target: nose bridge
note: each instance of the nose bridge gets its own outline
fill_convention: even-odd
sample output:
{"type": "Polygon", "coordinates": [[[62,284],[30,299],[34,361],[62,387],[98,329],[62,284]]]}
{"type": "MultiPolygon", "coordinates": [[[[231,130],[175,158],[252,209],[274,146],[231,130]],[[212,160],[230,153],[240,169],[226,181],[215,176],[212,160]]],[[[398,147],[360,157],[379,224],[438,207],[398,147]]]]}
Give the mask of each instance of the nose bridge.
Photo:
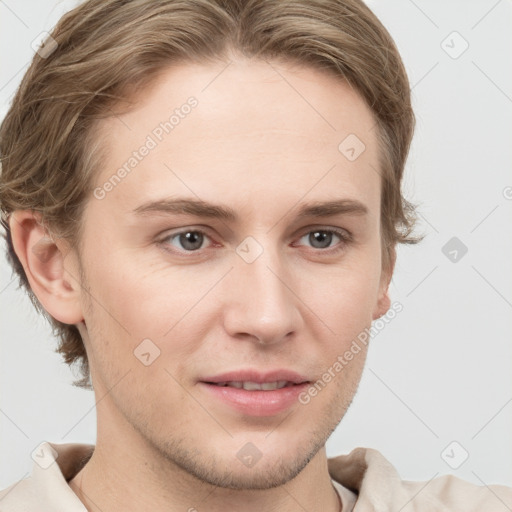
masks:
{"type": "Polygon", "coordinates": [[[225,326],[227,331],[234,336],[243,334],[250,335],[262,343],[275,343],[282,340],[291,333],[297,330],[300,317],[295,298],[293,294],[288,287],[293,288],[287,282],[290,278],[282,259],[282,255],[275,249],[269,248],[269,243],[264,246],[253,239],[239,245],[229,286],[227,310],[225,317],[225,326]]]}

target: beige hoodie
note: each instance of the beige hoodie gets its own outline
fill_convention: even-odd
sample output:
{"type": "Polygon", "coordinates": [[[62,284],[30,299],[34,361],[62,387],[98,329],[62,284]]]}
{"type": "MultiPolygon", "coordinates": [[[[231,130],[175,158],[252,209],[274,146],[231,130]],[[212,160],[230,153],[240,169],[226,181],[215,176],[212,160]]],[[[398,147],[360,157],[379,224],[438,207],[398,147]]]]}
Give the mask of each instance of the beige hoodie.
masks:
{"type": "MultiPolygon", "coordinates": [[[[339,492],[344,512],[497,512],[512,512],[512,488],[500,485],[478,486],[450,475],[438,477],[427,482],[411,482],[402,480],[393,466],[375,449],[357,448],[348,454],[328,459],[328,468],[335,487],[339,492]]],[[[94,446],[85,444],[52,444],[44,442],[33,453],[34,464],[31,475],[5,489],[0,492],[0,512],[86,512],[85,507],[66,483],[74,477],[91,455],[94,446]]]]}

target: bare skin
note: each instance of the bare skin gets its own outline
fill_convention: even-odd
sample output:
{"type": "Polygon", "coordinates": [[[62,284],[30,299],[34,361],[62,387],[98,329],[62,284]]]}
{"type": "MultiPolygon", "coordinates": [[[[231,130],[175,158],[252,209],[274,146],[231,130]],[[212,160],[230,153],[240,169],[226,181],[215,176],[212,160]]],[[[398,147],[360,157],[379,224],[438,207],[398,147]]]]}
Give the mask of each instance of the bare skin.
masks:
{"type": "Polygon", "coordinates": [[[263,372],[289,368],[315,383],[362,331],[389,309],[388,287],[392,269],[383,269],[381,254],[380,189],[377,142],[372,113],[358,94],[342,81],[310,68],[236,58],[229,64],[181,65],[165,71],[128,112],[102,121],[97,135],[108,152],[95,184],[106,193],[88,200],[83,219],[82,253],[78,255],[60,239],[43,243],[44,230],[30,211],[16,211],[11,220],[13,240],[32,287],[45,309],[62,322],[78,325],[86,347],[97,404],[97,444],[91,459],[69,484],[88,510],[211,511],[338,511],[339,505],[327,468],[325,442],[344,415],[356,392],[367,353],[363,350],[308,404],[297,403],[277,414],[262,416],[245,415],[209,394],[200,382],[207,376],[248,368],[263,372]],[[179,198],[198,200],[233,209],[237,220],[169,212],[138,214],[133,211],[151,201],[179,198]],[[103,186],[171,113],[193,96],[198,103],[113,187],[103,186]],[[333,215],[297,217],[303,205],[339,200],[350,201],[351,208],[333,215]],[[351,133],[365,143],[365,151],[352,162],[337,147],[351,133]],[[158,348],[160,355],[147,366],[133,353],[145,338],[158,348]],[[249,442],[262,454],[258,462],[249,468],[236,455],[249,442]],[[250,250],[262,253],[249,263],[236,250],[248,236],[255,240],[250,250]],[[196,246],[187,245],[182,233],[195,233],[196,246]]]}

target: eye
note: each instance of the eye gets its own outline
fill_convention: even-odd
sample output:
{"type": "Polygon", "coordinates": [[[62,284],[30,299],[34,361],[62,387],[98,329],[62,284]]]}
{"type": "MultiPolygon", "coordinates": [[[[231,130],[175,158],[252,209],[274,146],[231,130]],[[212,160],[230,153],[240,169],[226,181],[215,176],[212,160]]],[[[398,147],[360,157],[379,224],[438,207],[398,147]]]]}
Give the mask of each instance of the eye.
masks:
{"type": "Polygon", "coordinates": [[[201,231],[197,230],[187,230],[166,237],[162,242],[170,241],[170,245],[171,245],[182,251],[193,252],[203,248],[203,242],[209,238],[206,234],[201,231]]]}
{"type": "MultiPolygon", "coordinates": [[[[351,241],[351,235],[344,230],[330,229],[325,229],[319,228],[305,233],[299,240],[298,245],[309,245],[314,249],[324,250],[322,252],[334,252],[341,251],[347,243],[351,241]]],[[[208,246],[208,240],[212,241],[208,235],[203,231],[196,229],[188,229],[168,235],[159,242],[167,251],[178,253],[197,253],[208,246]]]]}
{"type": "Polygon", "coordinates": [[[349,242],[349,234],[341,230],[325,229],[316,229],[309,232],[302,236],[299,241],[305,240],[308,243],[315,249],[329,249],[334,248],[336,244],[332,247],[333,240],[335,243],[337,238],[339,242],[349,242]]]}

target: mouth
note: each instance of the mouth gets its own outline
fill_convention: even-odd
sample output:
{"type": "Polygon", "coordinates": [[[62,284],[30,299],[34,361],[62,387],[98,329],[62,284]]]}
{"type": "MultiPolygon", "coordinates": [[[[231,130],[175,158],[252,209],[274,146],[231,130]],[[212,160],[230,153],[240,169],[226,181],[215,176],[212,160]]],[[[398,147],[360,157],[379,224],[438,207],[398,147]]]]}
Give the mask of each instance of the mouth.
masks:
{"type": "Polygon", "coordinates": [[[201,378],[201,382],[222,386],[234,387],[239,389],[254,390],[272,390],[310,382],[308,378],[294,371],[286,369],[277,369],[264,372],[256,369],[247,368],[223,373],[218,375],[201,378]]]}
{"type": "Polygon", "coordinates": [[[199,381],[200,388],[220,406],[247,416],[273,416],[283,412],[299,402],[299,396],[312,382],[297,373],[285,370],[280,370],[264,373],[248,370],[227,373],[213,377],[205,378],[199,381]]]}
{"type": "Polygon", "coordinates": [[[229,387],[239,389],[243,389],[247,391],[271,391],[288,387],[297,386],[301,384],[307,383],[306,381],[303,383],[296,383],[289,381],[281,380],[283,381],[265,382],[260,383],[251,381],[235,381],[213,382],[204,382],[207,384],[215,385],[221,387],[229,387]]]}

